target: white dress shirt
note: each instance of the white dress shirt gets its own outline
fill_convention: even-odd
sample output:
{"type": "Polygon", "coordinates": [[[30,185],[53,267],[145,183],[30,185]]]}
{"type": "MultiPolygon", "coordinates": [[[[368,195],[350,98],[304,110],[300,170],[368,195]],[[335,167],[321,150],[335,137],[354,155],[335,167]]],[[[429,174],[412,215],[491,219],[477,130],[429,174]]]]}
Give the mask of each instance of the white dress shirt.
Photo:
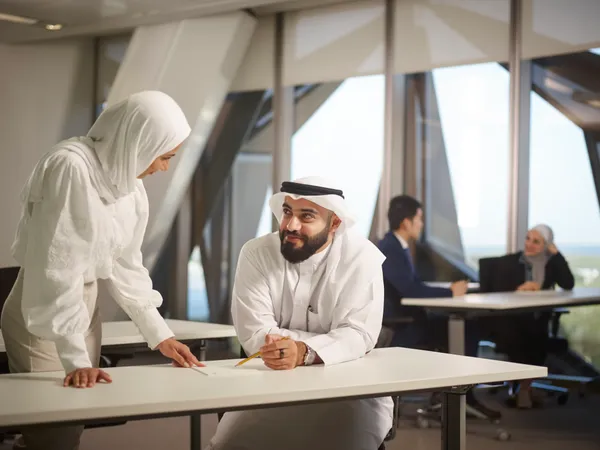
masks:
{"type": "MultiPolygon", "coordinates": [[[[266,334],[280,334],[305,343],[317,353],[326,366],[360,358],[374,348],[381,328],[383,311],[383,279],[381,266],[384,257],[375,246],[363,237],[348,230],[323,251],[298,264],[288,263],[281,254],[279,234],[275,233],[250,241],[243,248],[240,255],[233,292],[232,313],[234,324],[241,343],[247,354],[255,353],[264,343],[266,334]]],[[[347,450],[377,448],[391,428],[393,404],[391,398],[380,398],[278,408],[261,411],[242,411],[225,414],[209,447],[216,450],[245,449],[255,448],[296,450],[310,448],[319,448],[347,450]],[[285,442],[277,440],[277,433],[285,437],[285,442]]]]}
{"type": "Polygon", "coordinates": [[[84,334],[90,326],[89,314],[83,298],[83,284],[101,278],[107,280],[112,296],[131,318],[152,348],[173,335],[156,308],[162,303],[162,296],[153,289],[150,277],[142,262],[141,246],[148,218],[148,201],[143,184],[139,180],[136,191],[119,199],[114,203],[105,205],[91,183],[88,168],[83,159],[70,151],[58,151],[49,159],[43,182],[43,201],[31,204],[29,212],[22,217],[13,249],[14,256],[24,270],[22,310],[27,328],[32,334],[55,342],[60,359],[66,371],[92,366],[85,344],[84,334]]]}
{"type": "Polygon", "coordinates": [[[405,249],[409,248],[409,245],[407,241],[399,234],[395,232],[394,233],[395,237],[397,238],[401,245],[403,249],[405,249]]]}

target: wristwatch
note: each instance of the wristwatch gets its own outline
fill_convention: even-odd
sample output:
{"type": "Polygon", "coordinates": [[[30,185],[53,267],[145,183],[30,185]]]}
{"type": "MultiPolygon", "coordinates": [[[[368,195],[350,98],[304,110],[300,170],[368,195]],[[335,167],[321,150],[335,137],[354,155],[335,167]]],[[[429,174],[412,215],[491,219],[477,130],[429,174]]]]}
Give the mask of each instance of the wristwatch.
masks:
{"type": "Polygon", "coordinates": [[[316,356],[316,352],[311,348],[307,345],[305,343],[306,348],[306,352],[304,356],[304,360],[303,363],[305,366],[312,365],[314,362],[316,356]]]}

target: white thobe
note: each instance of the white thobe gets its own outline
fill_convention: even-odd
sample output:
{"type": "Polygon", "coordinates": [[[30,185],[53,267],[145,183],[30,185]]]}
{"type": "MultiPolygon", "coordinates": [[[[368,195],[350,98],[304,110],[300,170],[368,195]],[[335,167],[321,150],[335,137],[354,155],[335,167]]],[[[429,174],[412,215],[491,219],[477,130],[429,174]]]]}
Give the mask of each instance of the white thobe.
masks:
{"type": "MultiPolygon", "coordinates": [[[[281,256],[279,236],[275,233],[251,241],[245,245],[241,252],[233,291],[232,316],[240,342],[248,354],[256,352],[264,343],[266,334],[278,334],[302,341],[315,350],[325,365],[341,363],[362,357],[374,347],[381,328],[383,309],[383,281],[381,265],[385,257],[369,241],[349,230],[341,236],[336,238],[331,246],[300,264],[290,264],[281,256]]],[[[262,410],[225,413],[208,448],[216,450],[269,449],[303,450],[309,448],[332,450],[376,450],[392,426],[393,403],[390,397],[385,398],[343,401],[323,404],[294,406],[262,410]]]]}

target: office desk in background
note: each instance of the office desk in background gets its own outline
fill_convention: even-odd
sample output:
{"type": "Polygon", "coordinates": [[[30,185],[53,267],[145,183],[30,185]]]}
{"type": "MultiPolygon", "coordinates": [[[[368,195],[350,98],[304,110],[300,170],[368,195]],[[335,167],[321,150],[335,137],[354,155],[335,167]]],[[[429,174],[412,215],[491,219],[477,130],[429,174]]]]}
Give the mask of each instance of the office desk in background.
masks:
{"type": "MultiPolygon", "coordinates": [[[[443,281],[428,281],[424,283],[432,287],[439,287],[449,289],[452,283],[453,282],[443,281]]],[[[469,282],[467,288],[469,293],[473,292],[478,292],[481,285],[477,282],[469,282]]]]}
{"type": "Polygon", "coordinates": [[[576,288],[572,291],[564,291],[560,290],[552,291],[487,293],[469,294],[461,297],[447,298],[430,298],[426,299],[406,298],[402,300],[402,305],[413,306],[418,306],[434,311],[449,314],[449,347],[450,353],[464,355],[464,323],[467,318],[498,313],[516,313],[528,311],[539,311],[550,310],[560,307],[573,307],[600,304],[600,288],[576,288]]]}
{"type": "Polygon", "coordinates": [[[291,371],[271,371],[259,360],[253,360],[237,369],[233,367],[239,360],[214,361],[207,363],[207,369],[185,369],[168,366],[142,366],[107,368],[113,380],[112,384],[101,384],[92,389],[71,389],[62,387],[63,372],[0,375],[0,429],[18,429],[23,426],[37,424],[77,423],[81,424],[120,420],[137,420],[176,416],[190,416],[191,450],[200,449],[200,422],[202,414],[245,409],[256,409],[268,407],[385,396],[415,392],[444,390],[442,450],[465,450],[465,393],[472,385],[544,377],[547,373],[546,368],[402,348],[383,348],[374,350],[361,359],[331,366],[318,365],[298,368],[291,371]],[[213,368],[216,374],[207,375],[213,368]]]}
{"type": "MultiPolygon", "coordinates": [[[[114,366],[120,357],[126,357],[136,353],[149,350],[145,341],[138,329],[132,321],[102,322],[102,348],[101,352],[104,356],[109,355],[114,356],[109,365],[114,366]]],[[[193,349],[198,349],[197,357],[202,360],[206,360],[206,341],[210,340],[236,337],[234,326],[218,324],[179,320],[167,319],[166,322],[175,335],[176,339],[187,344],[193,349]]],[[[5,348],[3,339],[0,334],[0,357],[5,356],[5,348]]]]}

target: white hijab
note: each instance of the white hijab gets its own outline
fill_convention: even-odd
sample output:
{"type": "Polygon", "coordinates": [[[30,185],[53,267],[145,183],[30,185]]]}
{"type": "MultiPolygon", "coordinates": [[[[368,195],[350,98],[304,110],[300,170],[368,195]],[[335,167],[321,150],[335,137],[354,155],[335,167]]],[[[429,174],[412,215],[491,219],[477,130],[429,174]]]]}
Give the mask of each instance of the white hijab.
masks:
{"type": "Polygon", "coordinates": [[[548,246],[553,243],[554,238],[554,234],[552,230],[548,225],[543,224],[539,224],[530,229],[530,231],[536,231],[541,235],[544,240],[544,249],[538,254],[529,256],[523,255],[524,259],[529,266],[531,271],[531,280],[527,280],[537,282],[541,287],[543,285],[545,278],[545,271],[547,263],[552,256],[548,250],[548,246]]]}
{"type": "Polygon", "coordinates": [[[23,191],[22,200],[26,209],[28,204],[41,200],[44,174],[51,156],[57,151],[68,150],[76,153],[84,159],[89,170],[91,182],[105,202],[113,203],[119,198],[134,192],[138,181],[137,177],[147,169],[156,158],[172,150],[183,142],[189,135],[191,130],[183,112],[174,100],[166,94],[158,91],[145,91],[132,95],[102,112],[86,136],[73,138],[60,142],[38,162],[23,191]]]}

